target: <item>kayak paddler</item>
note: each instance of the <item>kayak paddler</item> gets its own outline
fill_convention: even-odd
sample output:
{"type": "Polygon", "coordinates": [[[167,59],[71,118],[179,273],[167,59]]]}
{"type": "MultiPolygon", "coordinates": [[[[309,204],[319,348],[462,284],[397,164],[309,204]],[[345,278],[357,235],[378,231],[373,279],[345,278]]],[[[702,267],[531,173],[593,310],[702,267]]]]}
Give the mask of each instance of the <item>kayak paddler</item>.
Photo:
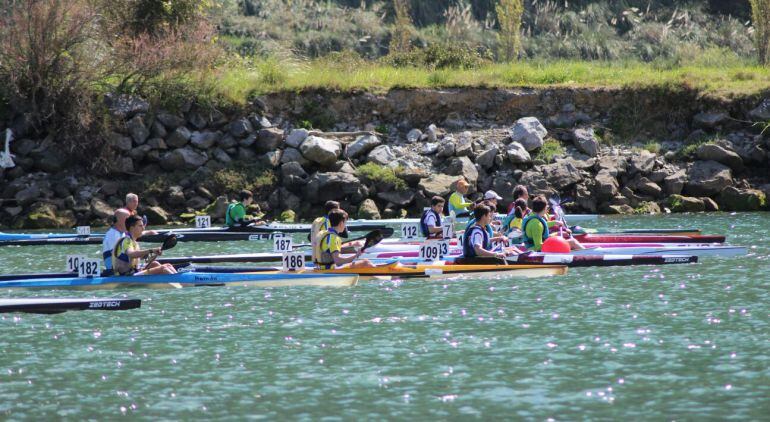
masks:
{"type": "Polygon", "coordinates": [[[526,202],[530,201],[529,200],[529,196],[527,187],[523,185],[518,185],[514,187],[513,193],[513,202],[509,205],[508,212],[509,216],[513,214],[515,210],[515,204],[517,200],[522,199],[526,202]]]}
{"type": "MultiPolygon", "coordinates": [[[[542,244],[551,234],[549,230],[549,223],[546,218],[548,207],[548,203],[544,196],[538,196],[533,200],[532,207],[532,212],[523,219],[522,224],[522,238],[525,245],[528,249],[538,252],[542,251],[542,244]]],[[[575,239],[571,237],[566,239],[572,250],[577,250],[586,249],[575,239]]],[[[557,232],[553,236],[560,236],[557,232]]]]}
{"type": "Polygon", "coordinates": [[[420,221],[421,234],[427,238],[442,238],[443,236],[441,217],[446,201],[440,196],[434,196],[431,200],[431,207],[423,212],[420,221]]]}
{"type": "Polygon", "coordinates": [[[511,215],[507,216],[503,223],[503,232],[508,235],[515,231],[521,232],[521,229],[523,220],[531,211],[528,207],[526,200],[519,198],[513,204],[513,212],[511,215]]]}
{"type": "MultiPolygon", "coordinates": [[[[149,224],[148,223],[146,215],[139,216],[138,212],[139,198],[137,194],[132,193],[128,193],[125,198],[125,209],[129,212],[129,216],[137,216],[141,218],[145,227],[149,224]]],[[[158,233],[153,230],[145,230],[142,235],[155,235],[158,233]]]]}
{"type": "MultiPolygon", "coordinates": [[[[501,241],[507,244],[508,239],[504,236],[500,230],[495,230],[495,225],[500,225],[495,220],[498,201],[503,199],[493,190],[487,190],[484,195],[484,199],[479,204],[485,205],[490,208],[492,217],[491,221],[485,228],[492,242],[501,241]]],[[[476,223],[476,219],[472,217],[466,225],[465,231],[467,231],[476,223]]]]}
{"type": "Polygon", "coordinates": [[[112,253],[118,241],[125,236],[127,231],[125,225],[126,219],[130,217],[130,212],[124,208],[118,208],[114,214],[114,223],[105,234],[102,244],[103,257],[105,270],[105,275],[112,275],[113,271],[112,260],[112,253]]]}
{"type": "Polygon", "coordinates": [[[237,227],[251,224],[256,225],[264,225],[265,221],[257,220],[247,216],[247,209],[253,202],[253,195],[251,191],[247,190],[242,190],[239,194],[239,202],[235,202],[228,205],[225,218],[225,222],[228,227],[237,227]]]}
{"type": "Polygon", "coordinates": [[[144,225],[142,219],[137,216],[129,216],[125,223],[127,231],[127,235],[118,240],[112,254],[112,262],[114,274],[123,276],[142,275],[173,274],[177,272],[175,268],[169,264],[161,264],[155,261],[151,262],[144,268],[140,268],[139,259],[155,256],[160,256],[162,252],[162,248],[157,248],[142,250],[136,241],[142,234],[144,230],[144,225]]]}
{"type": "Polygon", "coordinates": [[[450,195],[449,200],[449,205],[448,207],[450,215],[453,213],[457,216],[471,212],[473,204],[473,202],[469,202],[465,199],[464,195],[468,193],[469,188],[469,184],[463,177],[456,182],[455,192],[450,195]]]}
{"type": "Polygon", "coordinates": [[[479,204],[474,209],[474,217],[476,221],[465,233],[463,237],[463,258],[469,259],[482,257],[505,258],[510,253],[520,252],[515,248],[511,248],[510,250],[497,252],[493,250],[492,242],[486,226],[490,224],[494,216],[492,209],[485,204],[479,204]]]}
{"type": "Polygon", "coordinates": [[[329,229],[320,231],[318,244],[314,249],[314,262],[319,269],[364,268],[374,267],[368,259],[358,260],[361,254],[361,250],[357,250],[355,254],[347,256],[342,256],[342,239],[340,234],[346,230],[346,222],[349,216],[344,210],[336,209],[330,212],[328,216],[329,229]]]}

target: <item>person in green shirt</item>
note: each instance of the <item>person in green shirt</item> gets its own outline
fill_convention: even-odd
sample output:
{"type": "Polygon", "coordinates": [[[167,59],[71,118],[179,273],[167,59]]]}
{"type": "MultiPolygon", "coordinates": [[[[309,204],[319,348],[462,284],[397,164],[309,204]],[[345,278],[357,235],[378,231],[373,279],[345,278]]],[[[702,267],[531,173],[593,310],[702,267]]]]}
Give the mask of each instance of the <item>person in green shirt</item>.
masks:
{"type": "MultiPolygon", "coordinates": [[[[538,252],[542,251],[542,244],[551,234],[549,230],[549,225],[546,216],[548,209],[548,203],[544,196],[538,196],[533,200],[532,207],[532,212],[523,219],[522,223],[522,236],[524,244],[528,249],[538,252]]],[[[567,240],[572,250],[586,249],[575,239],[570,237],[567,240]]],[[[553,233],[554,236],[559,236],[559,233],[553,233]]]]}
{"type": "Polygon", "coordinates": [[[239,194],[239,202],[236,202],[229,204],[226,212],[225,224],[229,227],[234,227],[252,224],[257,225],[262,225],[266,222],[259,220],[254,220],[251,216],[247,216],[247,208],[253,203],[253,195],[251,191],[247,190],[242,190],[239,194]]]}
{"type": "Polygon", "coordinates": [[[464,195],[468,193],[469,187],[469,183],[464,179],[460,179],[456,184],[455,192],[450,195],[449,202],[449,209],[450,215],[453,211],[456,216],[469,213],[474,204],[473,202],[469,202],[465,199],[464,195]]]}

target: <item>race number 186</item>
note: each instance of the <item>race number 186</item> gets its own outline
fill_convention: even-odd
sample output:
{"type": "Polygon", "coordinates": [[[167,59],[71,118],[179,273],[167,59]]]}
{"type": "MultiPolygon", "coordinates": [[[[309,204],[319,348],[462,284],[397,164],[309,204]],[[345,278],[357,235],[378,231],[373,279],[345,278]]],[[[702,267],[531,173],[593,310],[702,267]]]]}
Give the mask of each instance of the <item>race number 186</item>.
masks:
{"type": "Polygon", "coordinates": [[[295,271],[304,269],[305,263],[305,254],[302,252],[285,252],[282,257],[282,266],[284,271],[295,271]]]}

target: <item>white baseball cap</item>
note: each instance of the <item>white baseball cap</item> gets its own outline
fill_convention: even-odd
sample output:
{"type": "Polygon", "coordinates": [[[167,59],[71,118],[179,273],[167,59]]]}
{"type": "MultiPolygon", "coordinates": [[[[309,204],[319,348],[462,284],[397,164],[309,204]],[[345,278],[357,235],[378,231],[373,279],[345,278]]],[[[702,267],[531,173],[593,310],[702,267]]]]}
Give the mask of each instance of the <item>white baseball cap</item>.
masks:
{"type": "Polygon", "coordinates": [[[502,200],[503,198],[499,196],[496,192],[492,190],[489,190],[485,192],[484,196],[484,200],[494,199],[497,200],[502,200]]]}

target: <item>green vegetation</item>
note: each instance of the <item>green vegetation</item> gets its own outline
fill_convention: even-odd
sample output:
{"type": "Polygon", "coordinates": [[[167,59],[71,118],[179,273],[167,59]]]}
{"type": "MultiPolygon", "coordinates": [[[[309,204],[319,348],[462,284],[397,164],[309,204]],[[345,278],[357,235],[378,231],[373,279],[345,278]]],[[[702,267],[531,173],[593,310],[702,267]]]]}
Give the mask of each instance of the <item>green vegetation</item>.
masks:
{"type": "Polygon", "coordinates": [[[522,16],[524,12],[524,7],[523,0],[500,0],[495,8],[500,28],[498,35],[499,51],[498,56],[506,61],[511,61],[519,57],[521,49],[521,30],[522,16]]]}
{"type": "Polygon", "coordinates": [[[225,192],[233,195],[244,189],[250,190],[256,194],[264,190],[271,190],[276,181],[276,176],[272,170],[253,165],[247,166],[236,166],[214,172],[211,176],[202,182],[209,189],[216,192],[225,192]]]}
{"type": "Polygon", "coordinates": [[[644,150],[648,151],[652,153],[657,154],[659,153],[661,149],[661,145],[659,142],[653,141],[648,141],[644,146],[644,150]]]}
{"type": "Polygon", "coordinates": [[[555,157],[563,154],[567,151],[558,140],[553,139],[549,138],[550,139],[546,139],[542,147],[538,150],[537,154],[532,158],[535,160],[541,160],[545,162],[545,163],[549,163],[553,161],[555,157]]]}
{"type": "Polygon", "coordinates": [[[398,169],[394,169],[390,167],[378,165],[378,164],[369,162],[358,167],[356,171],[357,176],[358,176],[366,181],[374,183],[380,183],[393,186],[397,190],[405,190],[407,186],[406,182],[402,179],[398,177],[398,169]]]}
{"type": "Polygon", "coordinates": [[[749,0],[752,10],[752,20],[754,24],[756,46],[760,63],[766,65],[770,63],[770,0],[749,0]]]}

